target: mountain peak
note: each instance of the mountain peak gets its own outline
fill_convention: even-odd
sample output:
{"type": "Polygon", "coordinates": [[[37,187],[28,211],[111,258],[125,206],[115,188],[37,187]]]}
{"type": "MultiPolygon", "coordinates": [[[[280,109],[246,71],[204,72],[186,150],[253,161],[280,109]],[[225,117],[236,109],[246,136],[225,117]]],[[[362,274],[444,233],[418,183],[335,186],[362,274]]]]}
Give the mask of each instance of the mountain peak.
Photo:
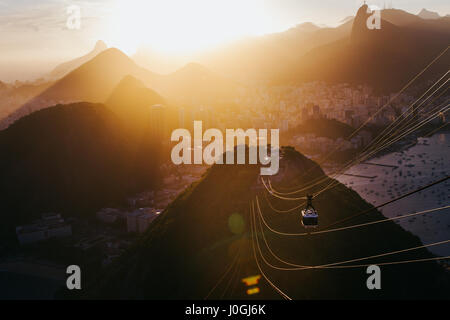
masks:
{"type": "Polygon", "coordinates": [[[367,38],[368,32],[369,31],[367,27],[367,21],[371,14],[369,12],[369,8],[367,4],[363,4],[358,10],[353,22],[352,34],[351,35],[352,41],[358,41],[367,38]]]}
{"type": "Polygon", "coordinates": [[[121,57],[123,58],[125,57],[129,59],[129,58],[125,53],[118,49],[113,47],[112,47],[103,51],[100,55],[105,56],[117,57],[121,57]]]}
{"type": "MultiPolygon", "coordinates": [[[[358,44],[380,44],[380,42],[384,42],[397,37],[398,35],[399,28],[395,25],[384,18],[385,16],[380,17],[380,28],[376,28],[370,29],[368,25],[369,20],[374,13],[369,7],[368,5],[364,4],[358,9],[357,14],[353,22],[351,37],[351,42],[358,44]]],[[[398,10],[393,9],[383,10],[383,14],[387,12],[395,13],[402,12],[404,11],[398,10]]]]}
{"type": "Polygon", "coordinates": [[[195,62],[190,62],[175,72],[176,73],[196,74],[199,74],[210,73],[209,69],[199,63],[195,62]]]}
{"type": "Polygon", "coordinates": [[[144,83],[133,76],[131,75],[125,75],[127,76],[123,77],[116,88],[116,89],[120,87],[131,87],[129,86],[138,87],[145,88],[145,87],[144,83]]]}
{"type": "Polygon", "coordinates": [[[108,49],[108,47],[104,41],[100,40],[98,40],[95,45],[94,50],[96,52],[100,52],[108,49]]]}
{"type": "Polygon", "coordinates": [[[309,31],[315,31],[321,28],[311,22],[306,22],[304,23],[299,24],[294,28],[298,30],[309,31]]]}
{"type": "Polygon", "coordinates": [[[361,17],[367,18],[370,15],[369,11],[369,7],[368,5],[364,3],[358,10],[356,16],[356,18],[361,17]]]}
{"type": "Polygon", "coordinates": [[[139,141],[141,141],[143,135],[148,127],[148,120],[150,116],[150,111],[149,106],[157,104],[165,104],[165,99],[152,89],[146,87],[143,82],[130,75],[123,77],[123,78],[113,90],[106,102],[106,104],[121,120],[130,134],[139,141]]]}
{"type": "Polygon", "coordinates": [[[436,12],[430,11],[424,8],[419,12],[418,16],[423,19],[429,19],[433,20],[434,19],[438,19],[442,17],[436,12]]]}
{"type": "Polygon", "coordinates": [[[94,48],[90,52],[83,56],[79,57],[75,59],[61,64],[55,67],[50,74],[51,79],[59,79],[63,77],[80,66],[92,59],[99,54],[104,51],[108,49],[107,45],[103,41],[99,40],[96,43],[94,48]]]}
{"type": "Polygon", "coordinates": [[[109,97],[106,103],[108,106],[113,107],[119,106],[122,109],[125,105],[129,111],[130,106],[134,106],[141,105],[145,106],[153,104],[165,104],[165,99],[161,97],[158,93],[151,89],[145,86],[145,85],[142,81],[131,75],[125,75],[115,87],[109,97]]]}
{"type": "Polygon", "coordinates": [[[133,66],[135,65],[132,59],[125,54],[125,53],[120,50],[116,48],[108,48],[97,55],[91,60],[89,62],[82,66],[83,67],[97,63],[104,63],[109,64],[114,63],[118,65],[122,65],[133,66]]]}

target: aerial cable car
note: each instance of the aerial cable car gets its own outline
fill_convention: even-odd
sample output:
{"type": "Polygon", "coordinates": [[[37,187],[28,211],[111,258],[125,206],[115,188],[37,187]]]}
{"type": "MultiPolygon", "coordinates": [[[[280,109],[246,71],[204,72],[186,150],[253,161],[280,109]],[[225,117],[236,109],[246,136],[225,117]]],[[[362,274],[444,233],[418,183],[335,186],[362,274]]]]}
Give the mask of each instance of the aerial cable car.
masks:
{"type": "Polygon", "coordinates": [[[309,229],[318,227],[318,215],[317,211],[313,208],[312,202],[313,196],[308,194],[307,198],[307,202],[306,206],[302,211],[302,224],[305,228],[309,229]]]}

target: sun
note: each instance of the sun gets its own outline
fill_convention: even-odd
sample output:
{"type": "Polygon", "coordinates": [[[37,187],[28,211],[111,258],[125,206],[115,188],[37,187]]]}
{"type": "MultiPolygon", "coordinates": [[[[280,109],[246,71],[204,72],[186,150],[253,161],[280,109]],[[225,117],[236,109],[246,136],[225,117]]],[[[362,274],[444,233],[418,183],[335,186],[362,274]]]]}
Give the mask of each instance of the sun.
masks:
{"type": "Polygon", "coordinates": [[[145,1],[131,0],[116,0],[109,20],[108,31],[108,41],[111,45],[119,48],[130,54],[135,52],[141,46],[146,46],[158,51],[172,53],[187,53],[202,50],[243,36],[263,33],[267,28],[268,20],[262,6],[258,0],[249,0],[245,1],[235,0],[151,0],[145,1]]]}

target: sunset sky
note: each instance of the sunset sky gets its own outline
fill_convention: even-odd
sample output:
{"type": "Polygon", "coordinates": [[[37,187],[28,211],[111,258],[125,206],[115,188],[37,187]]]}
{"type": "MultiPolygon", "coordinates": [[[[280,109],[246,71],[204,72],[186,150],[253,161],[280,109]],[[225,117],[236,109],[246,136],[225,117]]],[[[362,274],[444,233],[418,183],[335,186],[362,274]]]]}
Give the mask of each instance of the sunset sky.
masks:
{"type": "MultiPolygon", "coordinates": [[[[149,47],[156,51],[174,54],[198,51],[245,36],[253,36],[285,30],[300,23],[309,21],[321,25],[335,26],[343,19],[354,14],[363,1],[349,0],[336,1],[332,0],[197,0],[149,0],[145,1],[129,0],[94,0],[86,1],[50,0],[0,0],[0,80],[9,80],[13,77],[18,79],[41,72],[57,63],[84,54],[91,49],[97,40],[102,39],[110,46],[115,46],[131,55],[141,46],[149,47]],[[77,30],[69,30],[66,25],[68,15],[67,8],[72,5],[77,5],[81,10],[81,28],[77,30]]],[[[392,2],[394,7],[416,14],[424,7],[444,15],[450,13],[450,6],[448,0],[397,0],[392,2]]],[[[390,5],[391,1],[372,0],[368,2],[379,6],[390,5]]]]}

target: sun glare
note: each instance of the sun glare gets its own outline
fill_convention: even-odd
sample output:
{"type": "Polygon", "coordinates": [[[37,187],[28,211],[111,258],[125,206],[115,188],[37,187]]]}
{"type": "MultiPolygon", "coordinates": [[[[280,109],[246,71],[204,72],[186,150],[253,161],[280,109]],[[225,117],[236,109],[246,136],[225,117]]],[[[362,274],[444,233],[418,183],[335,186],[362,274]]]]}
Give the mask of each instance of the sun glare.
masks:
{"type": "Polygon", "coordinates": [[[270,22],[262,5],[258,0],[241,1],[237,0],[192,0],[188,1],[182,0],[152,0],[148,1],[128,0],[117,0],[110,18],[108,29],[108,42],[130,54],[135,52],[141,46],[146,46],[162,52],[179,53],[192,52],[205,49],[243,36],[261,34],[270,29],[270,22]]]}

